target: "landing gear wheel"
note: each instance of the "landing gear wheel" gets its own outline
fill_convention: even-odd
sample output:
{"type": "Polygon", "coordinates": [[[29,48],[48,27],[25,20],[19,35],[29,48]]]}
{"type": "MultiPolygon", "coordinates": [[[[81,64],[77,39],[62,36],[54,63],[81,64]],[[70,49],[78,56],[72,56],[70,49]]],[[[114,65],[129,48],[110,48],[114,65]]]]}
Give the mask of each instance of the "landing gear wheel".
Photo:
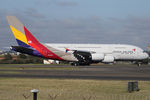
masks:
{"type": "Polygon", "coordinates": [[[78,64],[76,63],[74,63],[74,66],[78,66],[78,64]]]}
{"type": "Polygon", "coordinates": [[[79,66],[79,64],[75,62],[70,64],[73,66],[79,66]]]}
{"type": "Polygon", "coordinates": [[[138,63],[138,67],[142,66],[141,65],[141,63],[138,63]]]}

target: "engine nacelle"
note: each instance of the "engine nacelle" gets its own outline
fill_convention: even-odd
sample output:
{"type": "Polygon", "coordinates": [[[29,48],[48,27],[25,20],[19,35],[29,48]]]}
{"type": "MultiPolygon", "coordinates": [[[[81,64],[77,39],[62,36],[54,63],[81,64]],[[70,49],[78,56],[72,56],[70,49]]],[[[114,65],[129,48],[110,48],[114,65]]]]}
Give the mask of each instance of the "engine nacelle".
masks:
{"type": "Polygon", "coordinates": [[[95,61],[100,61],[104,59],[104,54],[92,54],[92,60],[95,61]]]}
{"type": "Polygon", "coordinates": [[[106,63],[110,63],[114,62],[114,57],[112,56],[105,56],[103,61],[102,62],[106,63]]]}

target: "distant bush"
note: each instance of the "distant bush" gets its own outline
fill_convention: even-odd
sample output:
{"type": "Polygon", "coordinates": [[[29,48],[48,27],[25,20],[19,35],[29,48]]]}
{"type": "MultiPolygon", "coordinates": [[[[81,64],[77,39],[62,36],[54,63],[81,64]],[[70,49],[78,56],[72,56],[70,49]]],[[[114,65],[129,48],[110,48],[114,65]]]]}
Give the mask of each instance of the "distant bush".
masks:
{"type": "Polygon", "coordinates": [[[16,59],[12,59],[14,58],[8,53],[9,54],[4,55],[4,59],[2,60],[0,60],[0,64],[33,64],[31,63],[36,64],[42,64],[43,62],[43,58],[32,56],[24,54],[19,54],[16,59]]]}
{"type": "Polygon", "coordinates": [[[5,56],[4,54],[4,60],[12,60],[12,57],[8,52],[5,56]]]}
{"type": "Polygon", "coordinates": [[[25,59],[27,58],[27,55],[20,53],[22,54],[19,54],[18,58],[25,59]]]}

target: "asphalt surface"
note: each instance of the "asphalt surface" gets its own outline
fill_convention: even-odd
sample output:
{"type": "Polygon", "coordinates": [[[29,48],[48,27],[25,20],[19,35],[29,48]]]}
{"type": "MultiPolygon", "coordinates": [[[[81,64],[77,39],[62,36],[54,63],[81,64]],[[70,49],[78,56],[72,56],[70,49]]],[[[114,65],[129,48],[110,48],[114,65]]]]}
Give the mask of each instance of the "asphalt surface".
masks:
{"type": "Polygon", "coordinates": [[[150,81],[150,65],[143,65],[140,67],[139,67],[135,65],[106,65],[88,66],[80,66],[76,67],[67,65],[0,65],[0,77],[20,78],[55,78],[62,79],[60,78],[72,79],[88,79],[107,80],[143,80],[150,81]]]}

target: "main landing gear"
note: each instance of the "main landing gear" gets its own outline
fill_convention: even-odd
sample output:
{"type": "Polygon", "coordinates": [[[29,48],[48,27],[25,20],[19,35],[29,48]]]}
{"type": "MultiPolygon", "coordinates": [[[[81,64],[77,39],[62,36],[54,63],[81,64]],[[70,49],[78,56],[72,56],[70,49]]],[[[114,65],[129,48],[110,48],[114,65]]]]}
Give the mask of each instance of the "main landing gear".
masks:
{"type": "Polygon", "coordinates": [[[90,66],[90,64],[88,63],[84,63],[74,62],[70,64],[73,66],[90,66]]]}
{"type": "Polygon", "coordinates": [[[79,66],[79,63],[75,62],[71,63],[72,66],[79,66]]]}

